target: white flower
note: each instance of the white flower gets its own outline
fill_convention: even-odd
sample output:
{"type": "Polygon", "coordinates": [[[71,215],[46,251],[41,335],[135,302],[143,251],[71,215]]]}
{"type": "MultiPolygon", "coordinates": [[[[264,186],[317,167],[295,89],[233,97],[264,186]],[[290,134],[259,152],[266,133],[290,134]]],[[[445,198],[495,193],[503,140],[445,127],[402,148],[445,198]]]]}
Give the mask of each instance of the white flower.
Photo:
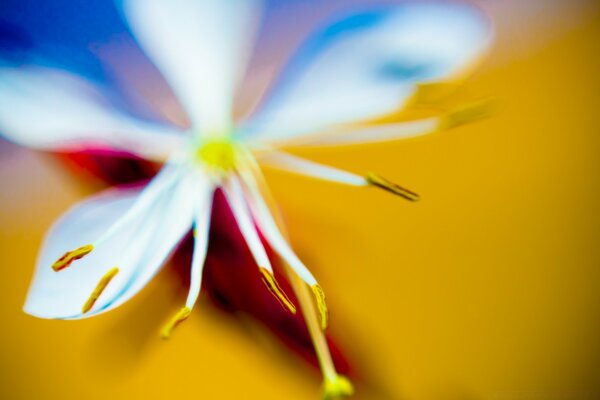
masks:
{"type": "MultiPolygon", "coordinates": [[[[43,246],[25,308],[28,313],[43,318],[75,319],[96,315],[121,305],[145,286],[191,227],[195,238],[189,294],[185,306],[164,329],[164,335],[189,314],[198,297],[207,247],[213,192],[221,187],[269,291],[292,313],[296,308],[279,288],[258,232],[287,264],[313,290],[319,305],[321,326],[325,328],[328,314],[318,282],[291,248],[269,208],[259,163],[335,182],[356,186],[378,186],[414,201],[416,195],[373,174],[361,176],[295,157],[280,150],[285,145],[331,145],[369,142],[412,137],[435,131],[461,114],[449,114],[411,122],[379,124],[371,122],[400,109],[415,92],[417,82],[432,82],[459,77],[485,50],[491,39],[489,24],[469,7],[444,3],[404,5],[375,8],[347,16],[312,35],[291,60],[274,85],[273,91],[254,114],[244,121],[233,121],[231,112],[235,89],[243,74],[261,14],[261,2],[248,0],[193,1],[189,0],[125,0],[122,5],[123,14],[139,44],[161,72],[184,107],[192,126],[186,131],[141,120],[117,111],[91,83],[62,71],[38,67],[0,67],[0,129],[6,137],[24,145],[51,150],[69,150],[100,144],[166,163],[160,172],[143,190],[110,190],[76,205],[53,226],[43,246]]],[[[326,380],[330,393],[349,391],[347,381],[336,386],[334,378],[326,380]]]]}

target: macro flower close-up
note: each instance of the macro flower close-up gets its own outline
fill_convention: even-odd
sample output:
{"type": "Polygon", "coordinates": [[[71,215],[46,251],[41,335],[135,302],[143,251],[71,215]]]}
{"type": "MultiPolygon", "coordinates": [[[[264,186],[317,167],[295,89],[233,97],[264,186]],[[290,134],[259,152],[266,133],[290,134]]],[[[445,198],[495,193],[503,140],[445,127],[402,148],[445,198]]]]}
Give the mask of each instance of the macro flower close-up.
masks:
{"type": "MultiPolygon", "coordinates": [[[[435,180],[431,155],[411,167],[423,169],[421,175],[401,170],[410,153],[394,151],[396,143],[415,143],[425,137],[459,134],[465,128],[478,131],[496,117],[496,87],[467,85],[472,75],[494,55],[495,41],[504,34],[505,8],[458,1],[312,2],[241,0],[118,0],[114,2],[26,2],[7,1],[0,9],[0,136],[0,153],[12,192],[5,225],[10,264],[22,274],[17,282],[25,282],[33,271],[28,290],[17,285],[26,316],[11,317],[30,325],[25,336],[40,346],[51,339],[58,370],[90,370],[73,388],[50,384],[49,397],[75,398],[109,378],[106,397],[117,398],[188,395],[211,398],[324,398],[397,399],[412,391],[414,398],[474,398],[456,385],[417,383],[426,358],[417,358],[399,335],[404,327],[422,331],[425,348],[437,312],[421,302],[444,298],[416,272],[437,275],[452,286],[444,265],[454,265],[444,246],[424,248],[445,221],[465,214],[457,205],[461,176],[435,180]],[[18,158],[28,150],[29,157],[42,157],[61,178],[28,178],[16,166],[35,165],[18,158]],[[68,210],[60,210],[56,201],[68,187],[83,187],[86,194],[68,202],[68,210]],[[450,191],[446,210],[427,208],[436,187],[450,191]],[[40,235],[19,242],[12,224],[25,224],[40,235]],[[205,301],[205,297],[242,327],[240,335],[205,301]],[[424,319],[411,327],[401,320],[422,310],[424,319]],[[45,195],[18,195],[24,187],[36,188],[45,195]],[[399,348],[406,365],[394,364],[399,348]]],[[[485,398],[513,398],[507,388],[495,387],[485,398]]],[[[485,250],[494,240],[474,231],[483,244],[473,246],[485,250]]],[[[15,398],[15,384],[7,386],[6,398],[15,398]]],[[[464,243],[458,230],[448,243],[464,243]]],[[[31,387],[23,398],[42,396],[31,387]]],[[[464,290],[448,301],[460,304],[464,290]]],[[[457,256],[466,262],[478,252],[457,256]]],[[[468,174],[485,172],[473,164],[468,174]]]]}

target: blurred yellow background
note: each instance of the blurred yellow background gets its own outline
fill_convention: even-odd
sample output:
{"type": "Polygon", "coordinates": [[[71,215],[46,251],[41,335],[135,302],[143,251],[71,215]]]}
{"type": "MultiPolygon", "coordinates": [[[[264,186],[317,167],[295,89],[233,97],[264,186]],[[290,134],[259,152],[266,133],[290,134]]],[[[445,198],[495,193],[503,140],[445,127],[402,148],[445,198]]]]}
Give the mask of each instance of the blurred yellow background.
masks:
{"type": "MultiPolygon", "coordinates": [[[[267,170],[272,190],[286,214],[293,243],[317,275],[329,298],[334,335],[361,361],[359,367],[379,388],[376,393],[360,386],[356,399],[398,399],[465,400],[488,399],[554,399],[590,400],[600,398],[600,261],[600,180],[598,176],[600,141],[600,12],[595,1],[528,1],[482,2],[497,25],[497,42],[489,58],[464,89],[475,96],[494,95],[499,103],[492,118],[437,135],[390,144],[323,150],[302,150],[303,156],[358,172],[374,170],[422,194],[422,201],[413,205],[379,191],[343,187],[267,170]]],[[[25,315],[21,310],[44,231],[67,207],[88,194],[59,164],[39,154],[2,142],[0,149],[0,253],[2,257],[0,301],[0,399],[120,399],[143,398],[265,399],[318,399],[320,376],[260,330],[215,310],[204,297],[193,317],[167,343],[158,339],[158,328],[185,295],[165,270],[135,299],[111,313],[81,321],[47,321],[25,315]]]]}

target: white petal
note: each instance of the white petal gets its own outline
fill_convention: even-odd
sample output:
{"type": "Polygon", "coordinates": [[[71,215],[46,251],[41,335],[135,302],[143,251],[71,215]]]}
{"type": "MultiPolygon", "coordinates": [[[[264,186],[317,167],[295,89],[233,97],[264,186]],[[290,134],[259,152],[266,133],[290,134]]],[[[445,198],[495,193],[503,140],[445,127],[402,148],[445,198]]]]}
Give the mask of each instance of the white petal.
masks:
{"type": "Polygon", "coordinates": [[[62,71],[43,68],[23,68],[19,69],[2,67],[0,71],[0,132],[9,139],[22,145],[49,150],[76,150],[91,145],[105,146],[134,153],[149,158],[165,159],[172,150],[183,144],[184,137],[172,129],[136,119],[120,113],[110,106],[100,92],[88,82],[62,71]]]}
{"type": "Polygon", "coordinates": [[[197,205],[195,205],[194,228],[194,243],[192,263],[190,277],[190,287],[186,304],[188,308],[192,309],[197,300],[201,287],[203,269],[208,248],[208,244],[212,206],[212,201],[214,193],[214,188],[208,182],[205,184],[201,183],[198,188],[199,192],[197,205]]]}
{"type": "Polygon", "coordinates": [[[283,236],[260,193],[258,185],[250,172],[247,169],[243,174],[243,180],[247,201],[257,225],[271,246],[285,261],[296,273],[301,279],[311,286],[317,283],[316,279],[300,259],[299,259],[283,236]]]}
{"type": "Polygon", "coordinates": [[[473,63],[487,47],[491,38],[489,23],[475,10],[465,5],[442,3],[400,5],[376,8],[352,15],[329,26],[311,37],[292,59],[265,105],[247,125],[243,134],[265,141],[287,138],[328,128],[333,125],[346,124],[382,116],[399,109],[415,90],[415,83],[441,80],[455,76],[473,63]]]}
{"type": "Polygon", "coordinates": [[[223,187],[225,195],[238,225],[240,231],[253,256],[258,267],[264,268],[273,273],[272,267],[266,251],[256,230],[240,185],[236,178],[232,177],[227,181],[223,187]]]}
{"type": "Polygon", "coordinates": [[[332,167],[324,165],[286,153],[277,151],[271,151],[261,156],[260,160],[262,164],[294,173],[315,178],[353,186],[366,186],[368,184],[364,177],[332,167]]]}
{"type": "Polygon", "coordinates": [[[48,234],[39,257],[36,271],[25,306],[25,311],[35,316],[46,318],[81,318],[97,314],[118,306],[136,294],[156,273],[174,248],[191,227],[193,216],[195,180],[190,176],[168,170],[177,167],[167,166],[167,170],[154,179],[143,191],[129,189],[125,191],[110,190],[81,203],[66,213],[54,226],[48,234]],[[137,210],[136,215],[84,258],[76,261],[67,269],[57,272],[51,270],[52,263],[67,251],[88,243],[92,243],[129,211],[139,201],[146,204],[137,210]],[[90,312],[82,315],[82,307],[103,275],[114,266],[120,268],[119,272],[106,288],[90,312]],[[163,186],[158,193],[152,189],[157,186],[163,186]]]}
{"type": "Polygon", "coordinates": [[[150,56],[167,80],[187,111],[195,127],[201,127],[205,133],[229,129],[233,97],[236,84],[245,69],[260,14],[261,0],[230,0],[208,1],[182,0],[123,0],[124,14],[136,37],[146,52],[150,56]]]}

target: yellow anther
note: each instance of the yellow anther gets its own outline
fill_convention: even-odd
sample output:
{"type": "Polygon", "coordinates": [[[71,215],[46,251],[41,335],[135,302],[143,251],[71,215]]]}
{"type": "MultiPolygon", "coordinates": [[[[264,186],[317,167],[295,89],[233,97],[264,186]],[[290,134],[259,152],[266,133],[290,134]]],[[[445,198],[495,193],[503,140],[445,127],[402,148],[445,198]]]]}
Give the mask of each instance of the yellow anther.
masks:
{"type": "Polygon", "coordinates": [[[99,297],[111,281],[120,270],[116,267],[108,271],[100,280],[87,301],[82,308],[82,313],[87,313],[93,306],[99,297]]]}
{"type": "Polygon", "coordinates": [[[94,248],[94,245],[88,244],[66,253],[56,261],[52,265],[52,269],[55,271],[59,271],[68,267],[74,261],[82,258],[91,252],[94,248]]]}
{"type": "Polygon", "coordinates": [[[368,184],[375,186],[402,197],[410,201],[417,201],[421,198],[419,195],[388,180],[376,174],[372,173],[368,173],[365,178],[368,184]]]}
{"type": "Polygon", "coordinates": [[[325,379],[323,386],[323,400],[337,400],[354,395],[354,387],[349,379],[341,375],[336,374],[333,379],[325,379]]]}
{"type": "Polygon", "coordinates": [[[268,270],[264,268],[260,268],[261,273],[263,282],[274,297],[278,300],[282,307],[286,309],[293,314],[297,313],[296,312],[296,308],[285,293],[281,288],[272,273],[268,270]]]}
{"type": "Polygon", "coordinates": [[[238,155],[238,150],[234,142],[228,139],[213,139],[202,144],[198,149],[196,154],[199,160],[208,166],[219,171],[224,172],[234,170],[237,163],[238,155]]]}
{"type": "Polygon", "coordinates": [[[493,99],[489,98],[485,98],[462,106],[448,112],[442,119],[440,125],[440,129],[449,129],[480,119],[490,116],[493,105],[493,99]]]}
{"type": "Polygon", "coordinates": [[[322,330],[326,330],[328,326],[329,318],[329,314],[327,306],[325,299],[325,295],[323,289],[317,284],[311,286],[317,305],[318,310],[319,312],[321,328],[322,330]]]}
{"type": "Polygon", "coordinates": [[[161,331],[161,336],[163,339],[167,339],[171,336],[172,332],[175,328],[177,326],[188,318],[191,312],[190,308],[186,306],[180,309],[163,328],[161,331]]]}
{"type": "Polygon", "coordinates": [[[446,81],[448,82],[441,81],[443,82],[426,82],[418,83],[415,92],[410,101],[411,105],[416,106],[427,106],[439,104],[452,96],[460,86],[460,82],[446,81]]]}

